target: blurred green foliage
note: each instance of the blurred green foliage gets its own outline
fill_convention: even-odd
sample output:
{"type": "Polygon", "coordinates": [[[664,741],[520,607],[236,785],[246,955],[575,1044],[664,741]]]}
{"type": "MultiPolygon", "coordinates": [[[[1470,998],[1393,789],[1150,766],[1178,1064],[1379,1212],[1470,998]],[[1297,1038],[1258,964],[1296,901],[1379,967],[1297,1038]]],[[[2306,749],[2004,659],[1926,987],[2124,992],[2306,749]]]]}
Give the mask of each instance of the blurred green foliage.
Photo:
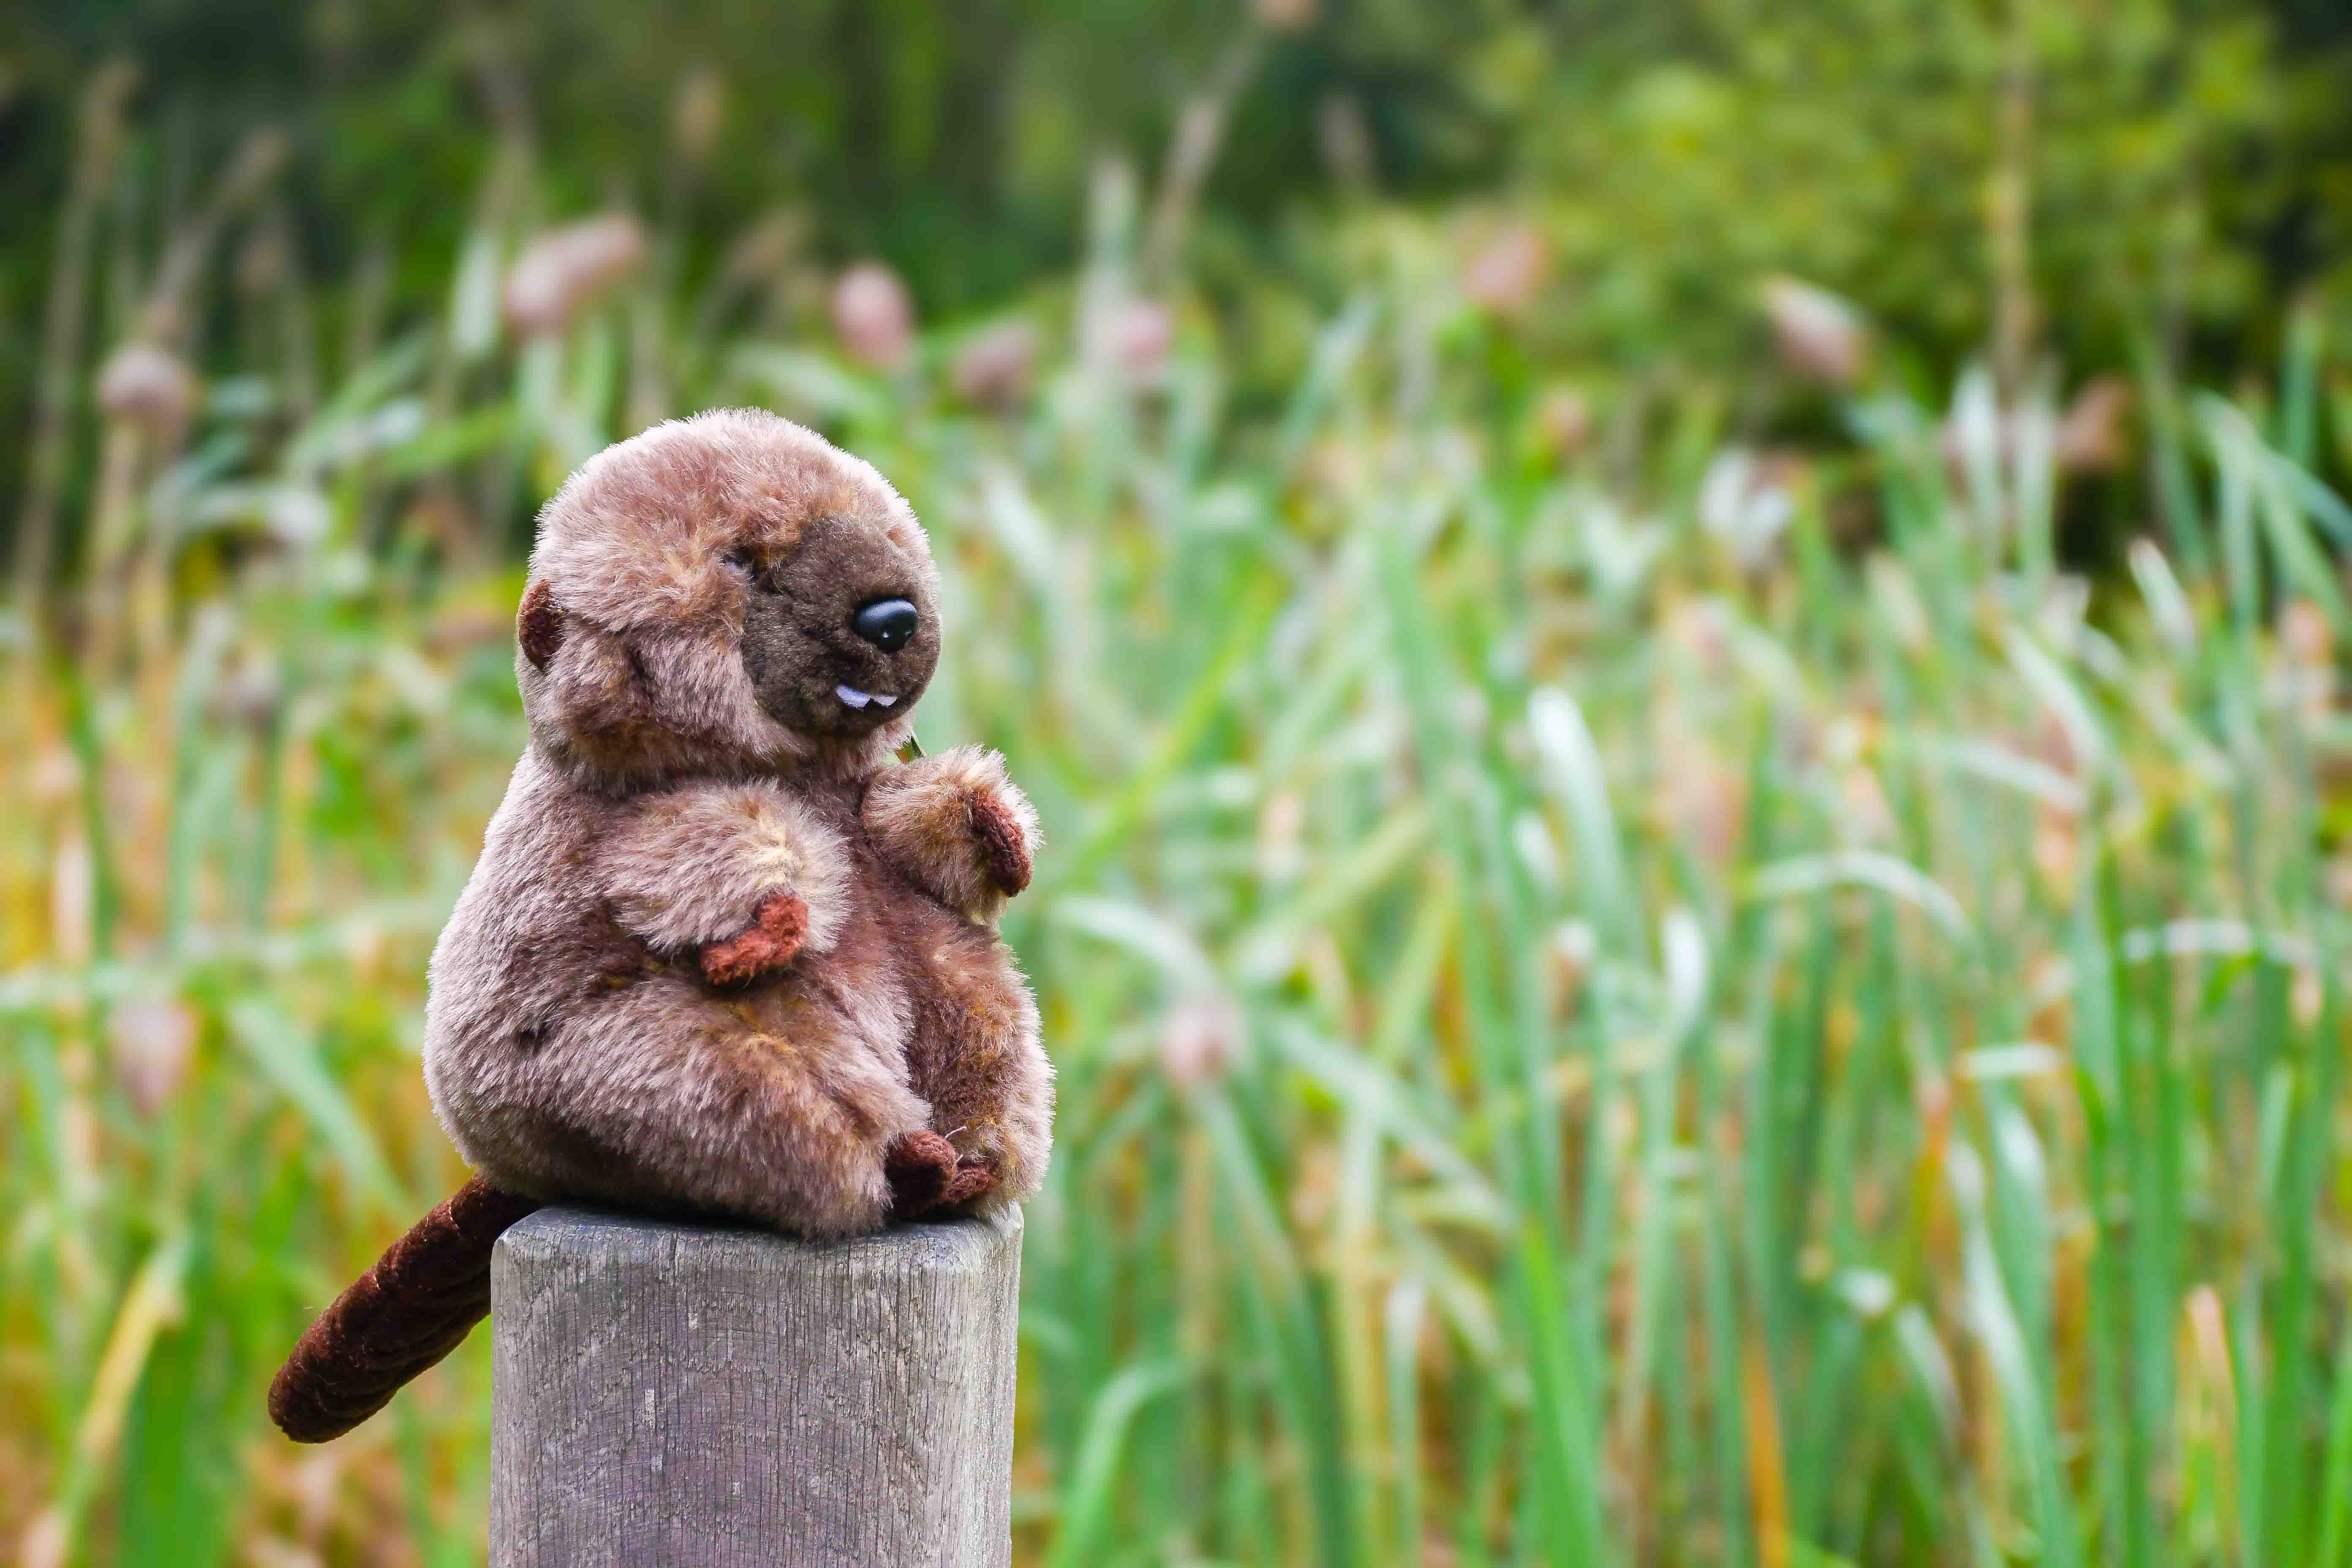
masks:
{"type": "MultiPolygon", "coordinates": [[[[1933,0],[1694,0],[1627,7],[1339,0],[1307,26],[1263,33],[1203,199],[1209,226],[1250,268],[1318,281],[1281,218],[1344,203],[1351,188],[1419,200],[1500,185],[1536,204],[1566,263],[1548,335],[1579,355],[1633,369],[1671,353],[1709,366],[1737,363],[1753,276],[1790,269],[1855,299],[1942,384],[1988,327],[1986,208],[2012,174],[2029,214],[2037,322],[2068,363],[2121,363],[2135,331],[2170,333],[2218,381],[2276,359],[2277,303],[2342,275],[2352,216],[2342,156],[2352,148],[2352,22],[2320,0],[2023,0],[2000,6],[1933,0]],[[2010,96],[2023,101],[2021,131],[2004,130],[2010,96]]],[[[1086,0],[699,6],[660,17],[604,1],[453,10],[382,4],[42,4],[16,18],[11,100],[0,115],[0,195],[14,212],[55,215],[79,86],[99,60],[121,56],[144,68],[126,220],[153,230],[194,199],[194,184],[258,124],[284,127],[296,148],[283,192],[303,263],[332,307],[373,253],[389,252],[391,311],[430,310],[502,137],[529,147],[533,209],[553,217],[615,200],[668,219],[687,279],[718,270],[749,217],[782,205],[803,212],[821,258],[881,255],[908,278],[927,315],[959,316],[1013,298],[1041,270],[1070,264],[1089,166],[1106,150],[1160,164],[1191,101],[1253,31],[1247,7],[1086,0]]],[[[50,225],[16,223],[0,243],[11,321],[36,321],[50,225]]]]}

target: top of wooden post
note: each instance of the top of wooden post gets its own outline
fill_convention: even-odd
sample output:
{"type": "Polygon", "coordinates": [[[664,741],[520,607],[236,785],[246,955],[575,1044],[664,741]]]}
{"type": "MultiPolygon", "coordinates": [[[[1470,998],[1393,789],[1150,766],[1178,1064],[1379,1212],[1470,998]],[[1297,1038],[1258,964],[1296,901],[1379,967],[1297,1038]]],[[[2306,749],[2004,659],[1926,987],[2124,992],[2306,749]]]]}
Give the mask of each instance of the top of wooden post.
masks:
{"type": "Polygon", "coordinates": [[[958,1270],[992,1267],[1009,1240],[1016,1256],[1024,1223],[1018,1208],[995,1218],[897,1225],[872,1235],[813,1243],[759,1228],[658,1219],[585,1207],[551,1205],[534,1212],[502,1233],[498,1249],[533,1259],[591,1258],[613,1267],[634,1263],[658,1266],[690,1257],[698,1268],[745,1268],[755,1274],[816,1266],[856,1271],[958,1270]]]}
{"type": "Polygon", "coordinates": [[[844,1242],[807,1243],[776,1235],[554,1207],[521,1220],[499,1240],[493,1262],[494,1404],[491,1555],[493,1564],[635,1563],[1003,1565],[1007,1561],[1021,1217],[903,1226],[844,1242]]]}

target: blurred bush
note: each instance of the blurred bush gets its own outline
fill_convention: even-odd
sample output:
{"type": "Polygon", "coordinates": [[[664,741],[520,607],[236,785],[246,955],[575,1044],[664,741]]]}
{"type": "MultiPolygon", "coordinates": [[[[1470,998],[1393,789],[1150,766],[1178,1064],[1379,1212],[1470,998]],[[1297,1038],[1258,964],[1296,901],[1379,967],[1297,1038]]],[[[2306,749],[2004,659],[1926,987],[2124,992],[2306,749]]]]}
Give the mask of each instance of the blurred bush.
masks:
{"type": "MultiPolygon", "coordinates": [[[[1753,279],[1786,269],[1858,301],[1939,386],[2002,316],[2011,353],[2047,342],[2070,363],[2122,363],[2153,332],[2220,382],[2276,357],[2274,303],[2339,276],[2352,235],[2352,198],[2338,161],[2352,141],[2352,21],[2317,0],[2074,0],[1989,6],[1938,0],[1526,7],[1489,0],[1151,7],[1090,0],[698,7],[648,26],[640,7],[593,1],[469,11],[358,4],[35,4],[19,15],[0,114],[0,200],[43,221],[11,225],[0,246],[9,321],[37,321],[86,79],[108,58],[140,66],[115,224],[160,233],[255,127],[288,130],[294,159],[278,195],[289,258],[320,291],[328,331],[347,312],[428,310],[480,203],[510,204],[526,226],[617,203],[659,218],[675,245],[662,265],[689,281],[724,270],[754,214],[794,210],[820,261],[880,256],[908,279],[926,315],[957,317],[1010,299],[1041,270],[1069,265],[1089,167],[1105,149],[1171,165],[1211,122],[1223,143],[1200,194],[1203,252],[1232,256],[1229,289],[1265,270],[1330,286],[1276,216],[1336,209],[1367,194],[1425,200],[1477,189],[1514,191],[1547,229],[1558,270],[1541,347],[1636,372],[1660,356],[1720,367],[1749,351],[1753,279]]],[[[34,358],[18,334],[0,395],[21,400],[34,358]]]]}

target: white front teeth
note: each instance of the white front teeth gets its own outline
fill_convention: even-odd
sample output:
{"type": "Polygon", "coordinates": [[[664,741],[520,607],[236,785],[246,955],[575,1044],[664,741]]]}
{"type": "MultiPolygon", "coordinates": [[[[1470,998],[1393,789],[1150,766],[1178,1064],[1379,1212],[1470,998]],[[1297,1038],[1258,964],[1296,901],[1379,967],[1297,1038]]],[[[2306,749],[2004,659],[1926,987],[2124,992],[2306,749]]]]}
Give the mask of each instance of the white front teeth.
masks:
{"type": "Polygon", "coordinates": [[[887,708],[895,703],[895,694],[867,693],[845,685],[838,685],[836,689],[836,695],[844,703],[854,710],[863,710],[870,703],[887,708]]]}

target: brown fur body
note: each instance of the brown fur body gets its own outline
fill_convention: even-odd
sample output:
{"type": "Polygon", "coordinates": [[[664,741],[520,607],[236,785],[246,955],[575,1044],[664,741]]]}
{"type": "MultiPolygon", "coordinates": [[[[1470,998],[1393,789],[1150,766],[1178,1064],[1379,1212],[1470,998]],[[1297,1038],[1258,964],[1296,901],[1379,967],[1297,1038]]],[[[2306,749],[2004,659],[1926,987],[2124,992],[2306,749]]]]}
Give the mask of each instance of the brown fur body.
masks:
{"type": "Polygon", "coordinates": [[[489,1250],[505,1226],[540,1202],[578,1198],[646,1211],[737,1216],[814,1238],[858,1233],[919,1213],[991,1212],[1033,1194],[1048,1159],[1053,1085],[1033,997],[992,923],[1003,901],[1028,884],[1037,820],[994,754],[971,747],[894,764],[940,651],[937,573],[911,510],[870,467],[773,415],[728,410],[657,427],[592,458],[546,508],[519,614],[517,669],[532,735],[432,961],[424,1064],[437,1117],[479,1176],[403,1237],[309,1328],[271,1384],[269,1409],[289,1437],[321,1442],[357,1424],[458,1342],[488,1308],[489,1250]]]}
{"type": "Polygon", "coordinates": [[[542,514],[517,665],[533,734],[433,960],[425,1064],[436,1112],[463,1153],[490,1182],[523,1195],[730,1215],[812,1237],[872,1230],[892,1213],[891,1152],[914,1133],[943,1134],[962,1173],[941,1189],[954,1205],[986,1211],[1029,1195],[1042,1178],[1050,1138],[1051,1079],[1031,994],[992,926],[997,908],[1027,880],[1035,818],[992,754],[969,748],[894,764],[937,654],[936,574],[913,514],[872,468],[774,416],[730,410],[657,428],[592,459],[542,514]],[[845,631],[857,605],[892,596],[919,606],[922,627],[904,648],[886,654],[845,631]],[[896,695],[892,708],[852,710],[833,695],[838,685],[896,695]]]}

